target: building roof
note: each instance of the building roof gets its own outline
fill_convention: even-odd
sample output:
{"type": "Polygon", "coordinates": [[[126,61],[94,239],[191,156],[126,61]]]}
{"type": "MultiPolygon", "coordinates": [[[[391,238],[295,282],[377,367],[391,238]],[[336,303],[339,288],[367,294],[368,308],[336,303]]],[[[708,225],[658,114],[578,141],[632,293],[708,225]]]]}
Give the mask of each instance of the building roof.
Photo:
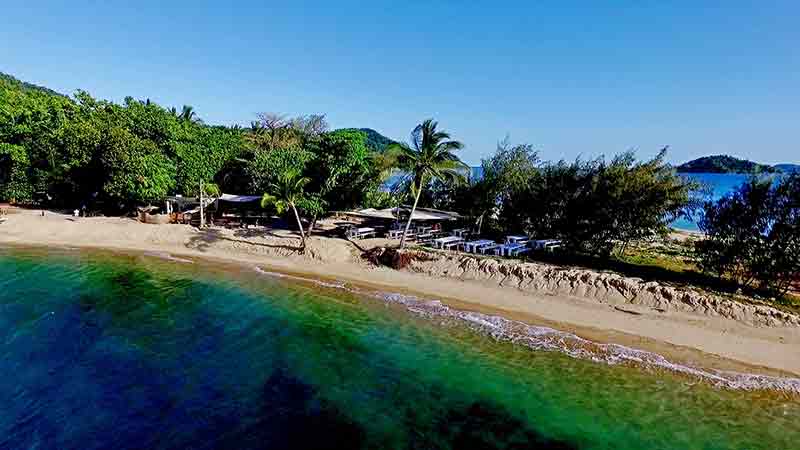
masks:
{"type": "MultiPolygon", "coordinates": [[[[444,211],[427,208],[417,208],[414,212],[412,220],[419,221],[445,221],[456,220],[462,218],[458,213],[449,211],[444,211]]],[[[345,214],[360,217],[376,219],[393,220],[398,219],[398,208],[377,209],[371,208],[345,212],[345,214]]],[[[399,209],[400,215],[407,215],[411,208],[404,206],[399,209]]]]}
{"type": "Polygon", "coordinates": [[[246,195],[221,194],[219,198],[220,201],[232,202],[237,203],[246,203],[250,202],[259,201],[262,199],[262,196],[246,195]]]}

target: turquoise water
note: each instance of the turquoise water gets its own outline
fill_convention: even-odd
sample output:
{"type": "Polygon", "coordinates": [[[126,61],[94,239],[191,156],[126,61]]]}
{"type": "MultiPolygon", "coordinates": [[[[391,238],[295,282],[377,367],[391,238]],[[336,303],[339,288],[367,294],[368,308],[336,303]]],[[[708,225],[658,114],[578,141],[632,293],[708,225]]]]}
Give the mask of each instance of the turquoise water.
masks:
{"type": "Polygon", "coordinates": [[[177,263],[144,256],[47,250],[0,249],[0,426],[0,448],[116,449],[135,448],[420,448],[685,449],[792,449],[800,442],[800,405],[795,398],[776,393],[725,390],[666,372],[601,364],[499,342],[452,322],[418,318],[399,306],[335,289],[270,277],[241,268],[177,263]]]}
{"type": "MultiPolygon", "coordinates": [[[[698,173],[682,173],[681,175],[701,183],[706,191],[704,194],[704,199],[714,201],[732,192],[743,183],[749,179],[751,175],[741,174],[698,173]]],[[[673,222],[672,226],[678,229],[693,231],[699,231],[697,223],[700,219],[699,215],[691,219],[681,218],[673,222]]]]}

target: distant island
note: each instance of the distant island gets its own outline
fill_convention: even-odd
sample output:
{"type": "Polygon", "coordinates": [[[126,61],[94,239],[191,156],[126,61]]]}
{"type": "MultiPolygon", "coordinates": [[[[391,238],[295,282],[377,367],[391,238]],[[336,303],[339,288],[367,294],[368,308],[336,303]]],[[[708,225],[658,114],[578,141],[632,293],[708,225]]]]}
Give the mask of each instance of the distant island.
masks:
{"type": "Polygon", "coordinates": [[[367,147],[374,151],[379,152],[383,152],[387,146],[396,142],[373,129],[369,128],[348,128],[343,130],[349,130],[360,131],[365,133],[367,137],[366,142],[367,147]]]}
{"type": "Polygon", "coordinates": [[[786,173],[796,172],[800,172],[800,164],[779,164],[772,166],[782,172],[788,172],[786,173]]]}
{"type": "Polygon", "coordinates": [[[800,171],[800,165],[794,164],[785,164],[771,165],[761,164],[748,160],[738,158],[727,155],[713,155],[695,159],[677,166],[677,172],[684,173],[722,173],[745,174],[755,174],[800,171]]]}

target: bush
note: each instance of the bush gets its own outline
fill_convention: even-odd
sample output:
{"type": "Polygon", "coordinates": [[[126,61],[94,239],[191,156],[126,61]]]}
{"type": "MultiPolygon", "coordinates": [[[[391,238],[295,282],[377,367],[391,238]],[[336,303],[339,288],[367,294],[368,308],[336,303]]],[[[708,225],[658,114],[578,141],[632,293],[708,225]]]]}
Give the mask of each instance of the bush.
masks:
{"type": "Polygon", "coordinates": [[[473,217],[494,235],[525,233],[538,238],[560,238],[574,252],[608,257],[617,245],[622,252],[630,242],[669,232],[668,225],[676,218],[691,211],[694,206],[693,193],[699,186],[678,175],[664,160],[666,148],[649,161],[637,161],[632,152],[624,153],[609,161],[601,158],[591,161],[540,163],[536,152],[528,145],[510,147],[504,142],[493,157],[483,162],[484,178],[464,186],[454,186],[448,189],[438,186],[430,191],[435,197],[430,203],[434,205],[451,206],[461,213],[473,217]]]}
{"type": "Polygon", "coordinates": [[[736,191],[714,202],[707,202],[704,206],[704,215],[699,224],[701,229],[706,235],[706,239],[696,242],[696,248],[702,269],[721,277],[728,277],[745,286],[751,286],[757,282],[761,288],[783,296],[800,277],[800,175],[794,174],[780,179],[752,179],[738,187],[736,191]]]}

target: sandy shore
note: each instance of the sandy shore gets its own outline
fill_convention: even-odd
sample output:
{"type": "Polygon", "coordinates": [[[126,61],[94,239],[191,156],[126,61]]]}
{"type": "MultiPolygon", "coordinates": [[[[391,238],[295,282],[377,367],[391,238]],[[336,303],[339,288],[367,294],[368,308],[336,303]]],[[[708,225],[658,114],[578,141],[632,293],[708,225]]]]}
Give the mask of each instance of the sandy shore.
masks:
{"type": "Polygon", "coordinates": [[[760,326],[718,315],[638,307],[633,310],[614,303],[546,290],[524,289],[499,284],[496,280],[465,279],[372,267],[360,259],[361,247],[383,244],[382,240],[370,240],[354,244],[339,238],[313,237],[306,255],[298,255],[294,248],[299,241],[286,231],[242,230],[238,231],[215,229],[199,231],[184,225],[149,225],[123,218],[75,218],[53,213],[40,216],[39,211],[17,210],[0,227],[0,243],[13,244],[99,248],[164,253],[239,263],[271,270],[351,283],[380,290],[415,295],[422,298],[437,299],[454,308],[499,315],[532,324],[550,326],[598,342],[616,343],[659,353],[676,361],[699,367],[772,375],[800,376],[800,326],[760,326]]]}

